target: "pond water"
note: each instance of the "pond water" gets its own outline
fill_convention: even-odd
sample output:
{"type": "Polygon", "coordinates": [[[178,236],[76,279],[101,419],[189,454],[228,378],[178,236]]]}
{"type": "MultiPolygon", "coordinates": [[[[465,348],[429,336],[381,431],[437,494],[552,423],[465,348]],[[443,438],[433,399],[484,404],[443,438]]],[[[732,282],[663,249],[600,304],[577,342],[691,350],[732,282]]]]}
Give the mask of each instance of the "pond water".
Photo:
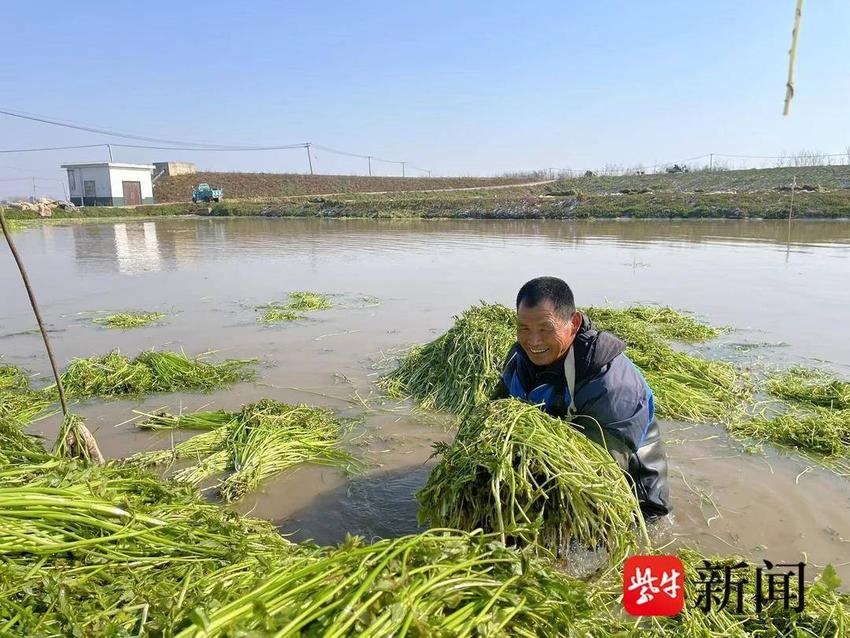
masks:
{"type": "MultiPolygon", "coordinates": [[[[259,358],[259,380],[207,395],[157,395],[141,401],[86,402],[78,406],[108,458],[171,445],[171,434],[141,432],[131,423],[135,411],[235,408],[264,397],[329,407],[345,415],[365,417],[350,448],[369,462],[369,471],[351,480],[328,468],[305,467],[268,482],[236,507],[271,520],[296,539],[339,542],[347,531],[377,538],[416,531],[415,491],[427,480],[432,442],[453,438],[450,419],[415,413],[409,406],[382,402],[373,384],[376,366],[402,347],[432,339],[450,326],[454,315],[482,299],[511,305],[517,290],[527,279],[544,273],[560,276],[572,284],[579,305],[657,303],[692,311],[712,324],[733,326],[736,330],[700,350],[706,355],[753,365],[783,365],[798,361],[850,376],[850,342],[845,333],[850,310],[850,223],[738,221],[401,221],[184,218],[118,223],[80,223],[34,228],[15,233],[60,360],[103,353],[117,347],[130,356],[145,348],[182,349],[191,355],[217,349],[216,357],[259,358]],[[294,289],[335,294],[336,307],[289,324],[268,328],[257,323],[255,305],[285,298],[294,289]],[[168,312],[164,324],[125,332],[91,324],[98,313],[132,309],[168,312]]],[[[674,522],[663,539],[713,552],[738,552],[752,559],[836,565],[846,584],[850,581],[850,482],[807,461],[769,449],[749,454],[718,427],[667,422],[661,424],[669,447],[674,522]]],[[[49,370],[27,300],[8,251],[0,250],[0,357],[43,375],[49,370]]],[[[48,436],[55,434],[57,419],[46,419],[33,427],[48,436]]]]}

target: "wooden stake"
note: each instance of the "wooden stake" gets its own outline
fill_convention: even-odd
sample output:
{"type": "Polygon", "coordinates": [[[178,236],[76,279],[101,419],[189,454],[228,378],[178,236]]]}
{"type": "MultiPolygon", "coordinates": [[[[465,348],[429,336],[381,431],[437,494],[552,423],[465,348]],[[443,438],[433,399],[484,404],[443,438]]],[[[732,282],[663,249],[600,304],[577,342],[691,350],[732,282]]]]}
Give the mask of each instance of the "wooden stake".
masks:
{"type": "MultiPolygon", "coordinates": [[[[61,407],[64,418],[68,417],[67,403],[61,378],[39,308],[37,303],[25,268],[11,236],[2,207],[0,207],[0,225],[20,273],[42,336],[56,383],[61,407]]],[[[75,437],[69,444],[70,449],[78,449],[81,444],[88,450],[92,460],[99,463],[103,463],[104,459],[93,436],[84,424],[79,423],[80,434],[84,441],[78,442],[75,437]]]]}

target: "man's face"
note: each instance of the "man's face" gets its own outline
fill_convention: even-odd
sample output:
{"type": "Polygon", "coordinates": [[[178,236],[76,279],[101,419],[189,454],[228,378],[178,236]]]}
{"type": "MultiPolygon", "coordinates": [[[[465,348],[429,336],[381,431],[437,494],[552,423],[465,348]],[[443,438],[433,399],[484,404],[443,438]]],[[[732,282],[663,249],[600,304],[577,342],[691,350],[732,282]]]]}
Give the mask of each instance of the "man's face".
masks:
{"type": "Polygon", "coordinates": [[[556,361],[565,355],[574,340],[577,331],[581,323],[581,315],[576,312],[569,321],[562,318],[550,300],[546,300],[535,306],[529,308],[523,300],[517,310],[517,340],[531,361],[536,365],[544,366],[556,361]]]}

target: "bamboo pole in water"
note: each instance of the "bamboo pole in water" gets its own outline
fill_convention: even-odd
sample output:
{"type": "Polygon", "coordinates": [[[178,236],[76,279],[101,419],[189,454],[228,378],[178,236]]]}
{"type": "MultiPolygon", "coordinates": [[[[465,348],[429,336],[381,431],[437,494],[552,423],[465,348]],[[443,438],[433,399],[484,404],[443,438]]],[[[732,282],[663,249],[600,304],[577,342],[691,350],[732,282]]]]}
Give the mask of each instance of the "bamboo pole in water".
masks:
{"type": "MultiPolygon", "coordinates": [[[[39,308],[25,268],[8,228],[2,207],[0,209],[0,225],[21,276],[43,339],[48,357],[56,383],[61,407],[64,417],[68,418],[68,411],[66,398],[61,378],[39,308]]],[[[102,464],[104,460],[95,439],[86,426],[79,423],[80,434],[84,441],[75,441],[73,444],[88,447],[92,460],[102,464]]]]}
{"type": "Polygon", "coordinates": [[[789,51],[789,66],[788,77],[786,85],[786,92],[783,115],[785,116],[789,115],[790,109],[790,104],[794,94],[794,75],[798,37],[804,0],[797,0],[795,15],[794,26],[792,32],[792,40],[791,47],[789,51]]]}

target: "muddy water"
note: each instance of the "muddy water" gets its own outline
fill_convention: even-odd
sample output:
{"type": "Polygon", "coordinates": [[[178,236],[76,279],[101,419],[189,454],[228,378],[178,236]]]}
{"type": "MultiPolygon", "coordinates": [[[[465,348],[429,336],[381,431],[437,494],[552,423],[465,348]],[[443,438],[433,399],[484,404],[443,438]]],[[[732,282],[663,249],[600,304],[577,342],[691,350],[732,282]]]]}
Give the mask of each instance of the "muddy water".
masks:
{"type": "MultiPolygon", "coordinates": [[[[267,483],[262,492],[245,498],[238,508],[270,519],[298,539],[336,542],[348,531],[376,538],[416,530],[414,491],[426,481],[431,443],[452,438],[446,419],[414,414],[407,406],[379,403],[372,384],[375,364],[397,348],[431,339],[451,325],[451,316],[481,299],[510,304],[518,287],[530,277],[548,272],[571,281],[580,304],[656,302],[691,310],[710,322],[738,328],[705,350],[708,355],[759,365],[803,362],[850,375],[850,343],[845,332],[850,309],[850,222],[795,222],[792,227],[774,222],[699,222],[415,221],[215,219],[173,219],[42,227],[19,232],[14,236],[28,265],[60,359],[103,353],[116,346],[129,356],[147,347],[182,349],[191,354],[218,349],[218,356],[258,358],[259,380],[208,395],[160,395],[141,401],[89,402],[79,406],[109,457],[171,445],[171,435],[138,432],[130,422],[135,410],[230,408],[264,397],[316,403],[365,420],[350,441],[351,449],[369,461],[369,472],[351,480],[330,469],[306,467],[267,483]],[[300,289],[336,294],[336,308],[312,314],[307,320],[271,328],[257,325],[254,307],[300,289]],[[131,331],[109,331],[89,323],[100,312],[127,309],[159,310],[170,314],[165,324],[131,331]]],[[[664,539],[714,552],[738,551],[756,560],[837,564],[845,582],[850,582],[850,481],[771,449],[751,455],[716,427],[666,423],[676,521],[664,539]]],[[[0,356],[43,375],[48,371],[27,302],[7,251],[0,251],[0,356]]],[[[47,436],[55,432],[55,419],[36,424],[47,436]]]]}

